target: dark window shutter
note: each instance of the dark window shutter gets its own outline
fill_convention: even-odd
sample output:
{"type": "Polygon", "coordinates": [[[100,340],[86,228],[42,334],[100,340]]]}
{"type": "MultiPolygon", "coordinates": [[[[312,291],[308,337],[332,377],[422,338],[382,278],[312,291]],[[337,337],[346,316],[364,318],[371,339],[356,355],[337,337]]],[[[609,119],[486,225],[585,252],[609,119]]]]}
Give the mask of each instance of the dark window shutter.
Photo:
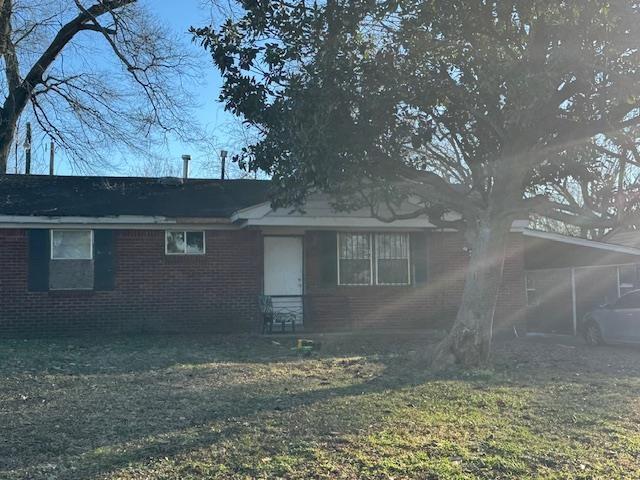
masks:
{"type": "Polygon", "coordinates": [[[337,286],[337,235],[335,231],[320,231],[318,234],[318,264],[320,280],[320,285],[326,287],[337,286]]]}
{"type": "Polygon", "coordinates": [[[94,290],[113,290],[115,287],[115,269],[114,230],[94,230],[94,290]]]}
{"type": "Polygon", "coordinates": [[[50,251],[50,233],[48,229],[30,229],[28,232],[28,291],[49,291],[49,273],[50,251]]]}
{"type": "Polygon", "coordinates": [[[427,283],[428,279],[428,263],[427,240],[427,236],[426,232],[413,232],[410,237],[411,257],[411,261],[413,269],[413,278],[416,285],[421,285],[427,283]]]}

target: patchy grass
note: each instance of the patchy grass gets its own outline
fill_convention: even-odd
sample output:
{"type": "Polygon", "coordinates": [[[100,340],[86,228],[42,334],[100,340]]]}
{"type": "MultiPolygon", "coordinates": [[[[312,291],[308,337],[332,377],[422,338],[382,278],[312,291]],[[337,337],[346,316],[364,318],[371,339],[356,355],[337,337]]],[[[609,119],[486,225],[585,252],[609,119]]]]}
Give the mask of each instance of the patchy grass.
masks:
{"type": "Polygon", "coordinates": [[[0,479],[150,479],[275,478],[379,479],[384,478],[504,479],[551,478],[640,478],[640,350],[625,348],[592,348],[512,341],[497,345],[493,370],[431,375],[416,354],[428,341],[421,336],[324,336],[322,352],[310,358],[299,358],[290,349],[293,339],[237,337],[159,337],[126,339],[0,342],[0,479]]]}

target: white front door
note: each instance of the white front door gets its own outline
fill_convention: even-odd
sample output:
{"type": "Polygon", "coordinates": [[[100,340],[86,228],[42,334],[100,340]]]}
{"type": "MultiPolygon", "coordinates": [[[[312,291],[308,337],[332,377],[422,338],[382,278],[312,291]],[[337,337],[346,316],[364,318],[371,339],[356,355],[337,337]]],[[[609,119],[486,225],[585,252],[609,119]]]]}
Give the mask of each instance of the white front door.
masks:
{"type": "Polygon", "coordinates": [[[296,314],[296,323],[302,323],[303,305],[302,301],[303,287],[303,238],[296,236],[264,236],[264,294],[272,297],[274,309],[289,313],[296,314]]]}

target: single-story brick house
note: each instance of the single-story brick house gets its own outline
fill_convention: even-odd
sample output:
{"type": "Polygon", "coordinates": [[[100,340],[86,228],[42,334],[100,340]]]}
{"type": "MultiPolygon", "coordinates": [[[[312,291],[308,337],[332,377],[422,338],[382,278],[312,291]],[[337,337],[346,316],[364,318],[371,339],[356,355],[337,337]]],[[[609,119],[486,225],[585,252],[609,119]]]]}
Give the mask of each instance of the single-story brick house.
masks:
{"type": "MultiPolygon", "coordinates": [[[[309,199],[303,212],[271,208],[269,198],[270,182],[255,180],[156,179],[152,178],[0,175],[0,337],[127,332],[259,332],[258,295],[273,295],[274,306],[299,309],[298,321],[307,330],[445,327],[454,317],[463,287],[468,252],[460,232],[437,228],[423,218],[384,223],[364,211],[335,212],[322,194],[309,199]]],[[[497,305],[496,326],[503,329],[576,332],[579,312],[576,285],[584,281],[586,269],[615,279],[615,295],[630,285],[621,282],[620,275],[640,263],[640,249],[528,230],[525,222],[515,222],[508,245],[503,282],[497,305]],[[567,277],[571,294],[565,295],[567,277]]],[[[602,300],[602,291],[588,296],[591,303],[602,300]]]]}

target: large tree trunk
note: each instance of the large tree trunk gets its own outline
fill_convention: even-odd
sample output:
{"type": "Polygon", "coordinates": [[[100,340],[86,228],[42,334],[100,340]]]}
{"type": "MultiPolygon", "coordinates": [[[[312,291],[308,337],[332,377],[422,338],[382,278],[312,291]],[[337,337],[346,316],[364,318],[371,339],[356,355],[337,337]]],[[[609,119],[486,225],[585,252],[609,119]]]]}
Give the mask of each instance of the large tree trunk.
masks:
{"type": "Polygon", "coordinates": [[[455,364],[466,366],[479,366],[487,363],[490,355],[494,315],[497,297],[502,278],[506,244],[512,221],[507,219],[486,217],[482,219],[468,231],[467,238],[471,253],[467,271],[465,275],[465,283],[460,306],[453,327],[445,338],[436,346],[432,358],[432,367],[439,369],[455,364]]]}

